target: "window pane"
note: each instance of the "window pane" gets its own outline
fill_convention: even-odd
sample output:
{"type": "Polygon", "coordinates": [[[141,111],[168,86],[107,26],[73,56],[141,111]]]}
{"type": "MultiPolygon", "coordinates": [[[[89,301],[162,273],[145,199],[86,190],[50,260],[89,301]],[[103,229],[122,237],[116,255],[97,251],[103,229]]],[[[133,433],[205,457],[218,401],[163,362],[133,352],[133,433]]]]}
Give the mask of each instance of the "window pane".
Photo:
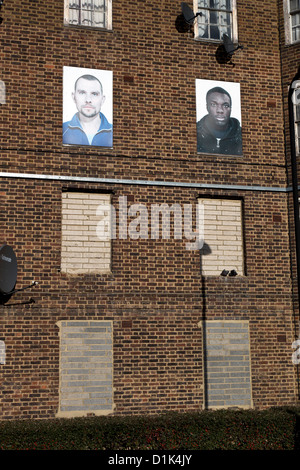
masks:
{"type": "Polygon", "coordinates": [[[198,0],[198,6],[199,8],[204,7],[202,8],[207,8],[209,7],[208,0],[198,0]]]}
{"type": "Polygon", "coordinates": [[[94,25],[98,27],[100,26],[104,27],[105,25],[105,17],[104,12],[95,12],[94,15],[94,25]]]}
{"type": "Polygon", "coordinates": [[[79,24],[79,10],[71,9],[69,11],[69,24],[79,24]]]}
{"type": "Polygon", "coordinates": [[[207,27],[208,21],[208,15],[209,15],[208,11],[204,10],[202,10],[202,16],[198,16],[197,19],[198,23],[199,37],[206,38],[208,38],[208,25],[207,27]]]}
{"type": "Polygon", "coordinates": [[[218,13],[216,12],[211,12],[210,15],[210,23],[213,24],[218,24],[218,13]]]}
{"type": "Polygon", "coordinates": [[[69,2],[69,8],[75,8],[79,9],[80,7],[80,0],[73,0],[69,2]]]}
{"type": "Polygon", "coordinates": [[[300,122],[300,104],[299,104],[295,106],[295,118],[296,122],[300,122]]]}
{"type": "Polygon", "coordinates": [[[105,1],[103,0],[95,0],[94,2],[94,6],[95,10],[99,10],[102,9],[104,10],[105,5],[105,1]]]}
{"type": "Polygon", "coordinates": [[[298,155],[300,152],[300,123],[297,123],[295,126],[295,133],[296,147],[296,151],[298,155]]]}
{"type": "Polygon", "coordinates": [[[231,22],[231,14],[227,13],[219,13],[220,20],[219,21],[221,25],[225,25],[230,26],[231,22]]]}
{"type": "Polygon", "coordinates": [[[69,24],[77,25],[80,21],[80,0],[73,0],[69,2],[69,24]]]}
{"type": "Polygon", "coordinates": [[[92,10],[93,6],[93,2],[91,1],[82,0],[82,9],[88,10],[92,10]]]}
{"type": "Polygon", "coordinates": [[[231,39],[232,39],[231,36],[231,28],[229,27],[224,26],[220,26],[220,38],[222,39],[224,34],[225,34],[231,39]]]}
{"type": "Polygon", "coordinates": [[[216,8],[223,10],[231,10],[231,1],[229,0],[219,0],[217,5],[216,8]]]}
{"type": "Polygon", "coordinates": [[[300,13],[299,13],[292,15],[292,26],[295,26],[300,25],[300,13]]]}
{"type": "Polygon", "coordinates": [[[300,28],[299,26],[295,28],[292,31],[292,35],[293,41],[296,41],[300,39],[300,28]]]}
{"type": "Polygon", "coordinates": [[[210,26],[210,38],[215,39],[220,39],[220,31],[218,27],[219,26],[212,26],[214,25],[210,26]]]}
{"type": "Polygon", "coordinates": [[[94,25],[100,27],[98,26],[104,27],[105,25],[105,1],[103,0],[95,0],[94,3],[94,25]]]}
{"type": "Polygon", "coordinates": [[[292,11],[296,10],[300,8],[300,0],[291,0],[290,3],[290,11],[292,11]]]}
{"type": "Polygon", "coordinates": [[[87,10],[83,10],[81,14],[81,24],[85,26],[92,26],[92,12],[87,10]]]}

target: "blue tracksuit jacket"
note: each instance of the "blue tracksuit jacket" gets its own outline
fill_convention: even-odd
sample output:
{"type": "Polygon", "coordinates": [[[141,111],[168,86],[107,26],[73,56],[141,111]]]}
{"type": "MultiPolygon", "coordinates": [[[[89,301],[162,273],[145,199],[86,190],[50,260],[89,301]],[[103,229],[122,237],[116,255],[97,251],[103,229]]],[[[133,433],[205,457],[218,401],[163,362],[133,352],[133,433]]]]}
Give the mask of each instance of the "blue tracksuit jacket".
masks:
{"type": "MultiPolygon", "coordinates": [[[[70,121],[63,123],[63,144],[84,145],[90,145],[86,135],[81,126],[77,112],[70,121]]],[[[113,129],[112,124],[110,124],[105,116],[100,112],[101,123],[99,128],[97,132],[92,141],[91,145],[94,146],[112,147],[113,137],[113,129]]]]}

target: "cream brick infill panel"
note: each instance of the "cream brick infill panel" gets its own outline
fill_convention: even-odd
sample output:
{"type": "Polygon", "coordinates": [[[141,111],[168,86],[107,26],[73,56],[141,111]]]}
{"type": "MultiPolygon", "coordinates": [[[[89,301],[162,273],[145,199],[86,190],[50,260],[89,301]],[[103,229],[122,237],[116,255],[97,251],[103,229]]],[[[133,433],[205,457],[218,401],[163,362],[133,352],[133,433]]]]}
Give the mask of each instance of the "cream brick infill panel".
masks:
{"type": "Polygon", "coordinates": [[[208,276],[219,276],[223,269],[230,270],[234,270],[240,275],[244,275],[244,255],[242,229],[242,205],[240,200],[212,199],[200,198],[197,203],[204,205],[204,242],[210,247],[211,253],[202,256],[202,274],[208,276]]]}
{"type": "Polygon", "coordinates": [[[96,273],[111,273],[111,239],[110,235],[111,225],[111,214],[109,209],[111,201],[110,194],[64,192],[62,195],[62,237],[61,260],[61,271],[69,274],[96,273]],[[96,232],[97,226],[100,221],[104,221],[105,225],[106,235],[100,239],[96,232]],[[103,211],[101,211],[101,205],[103,205],[103,211]]]}
{"type": "Polygon", "coordinates": [[[0,364],[5,364],[6,362],[6,351],[5,342],[2,340],[0,340],[0,364]]]}
{"type": "Polygon", "coordinates": [[[249,321],[229,320],[210,320],[208,321],[200,321],[198,325],[201,328],[203,340],[203,362],[204,375],[203,377],[204,389],[207,395],[204,401],[209,409],[213,409],[237,407],[245,409],[253,408],[252,395],[251,362],[250,346],[249,321]]]}
{"type": "Polygon", "coordinates": [[[113,395],[113,321],[82,320],[58,321],[60,341],[59,397],[59,409],[56,416],[70,418],[91,415],[99,416],[111,414],[114,410],[113,395]]]}

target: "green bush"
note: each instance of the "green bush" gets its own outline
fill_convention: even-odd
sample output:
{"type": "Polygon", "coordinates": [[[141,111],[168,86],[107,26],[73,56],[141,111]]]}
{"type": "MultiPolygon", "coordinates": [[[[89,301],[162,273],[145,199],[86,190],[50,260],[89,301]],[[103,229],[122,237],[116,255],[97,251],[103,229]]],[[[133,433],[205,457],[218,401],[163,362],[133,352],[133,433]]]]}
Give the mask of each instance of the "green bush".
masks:
{"type": "Polygon", "coordinates": [[[196,413],[169,413],[153,416],[110,416],[68,419],[0,421],[0,450],[299,450],[300,408],[277,408],[262,411],[248,410],[231,410],[203,411],[196,413]]]}

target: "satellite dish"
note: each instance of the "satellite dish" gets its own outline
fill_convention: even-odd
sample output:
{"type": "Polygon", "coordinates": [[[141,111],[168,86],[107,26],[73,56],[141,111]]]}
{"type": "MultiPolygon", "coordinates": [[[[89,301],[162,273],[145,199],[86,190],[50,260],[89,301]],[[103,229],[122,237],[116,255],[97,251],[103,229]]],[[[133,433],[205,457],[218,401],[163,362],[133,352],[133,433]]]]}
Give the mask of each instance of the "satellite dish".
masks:
{"type": "Polygon", "coordinates": [[[223,45],[226,52],[227,56],[231,57],[234,53],[234,52],[240,48],[243,48],[243,46],[239,45],[236,48],[233,43],[227,34],[223,34],[223,45]]]}
{"type": "MultiPolygon", "coordinates": [[[[20,289],[15,289],[16,284],[17,280],[17,259],[15,254],[13,250],[10,246],[6,245],[2,245],[0,248],[0,305],[5,304],[11,297],[14,293],[22,291],[32,287],[38,284],[37,282],[33,281],[30,286],[27,286],[20,289]]],[[[35,301],[31,298],[30,301],[25,303],[31,303],[35,301]]]]}
{"type": "Polygon", "coordinates": [[[223,41],[221,45],[217,48],[216,53],[216,58],[218,62],[218,63],[223,64],[229,63],[230,64],[234,67],[235,65],[232,61],[232,57],[235,51],[239,49],[244,47],[240,45],[236,46],[235,46],[227,34],[223,34],[223,41]]]}
{"type": "Polygon", "coordinates": [[[196,13],[196,16],[193,11],[190,7],[189,7],[187,3],[183,2],[181,4],[181,8],[183,16],[186,22],[191,25],[192,24],[193,24],[195,18],[200,15],[201,17],[202,15],[202,13],[200,12],[196,13]]]}
{"type": "Polygon", "coordinates": [[[4,245],[0,247],[0,294],[8,297],[13,291],[15,287],[17,279],[17,261],[16,256],[12,248],[8,245],[4,245]]]}
{"type": "Polygon", "coordinates": [[[226,53],[231,56],[235,52],[235,48],[232,41],[231,40],[228,36],[229,35],[224,34],[223,37],[223,43],[226,53]]]}

